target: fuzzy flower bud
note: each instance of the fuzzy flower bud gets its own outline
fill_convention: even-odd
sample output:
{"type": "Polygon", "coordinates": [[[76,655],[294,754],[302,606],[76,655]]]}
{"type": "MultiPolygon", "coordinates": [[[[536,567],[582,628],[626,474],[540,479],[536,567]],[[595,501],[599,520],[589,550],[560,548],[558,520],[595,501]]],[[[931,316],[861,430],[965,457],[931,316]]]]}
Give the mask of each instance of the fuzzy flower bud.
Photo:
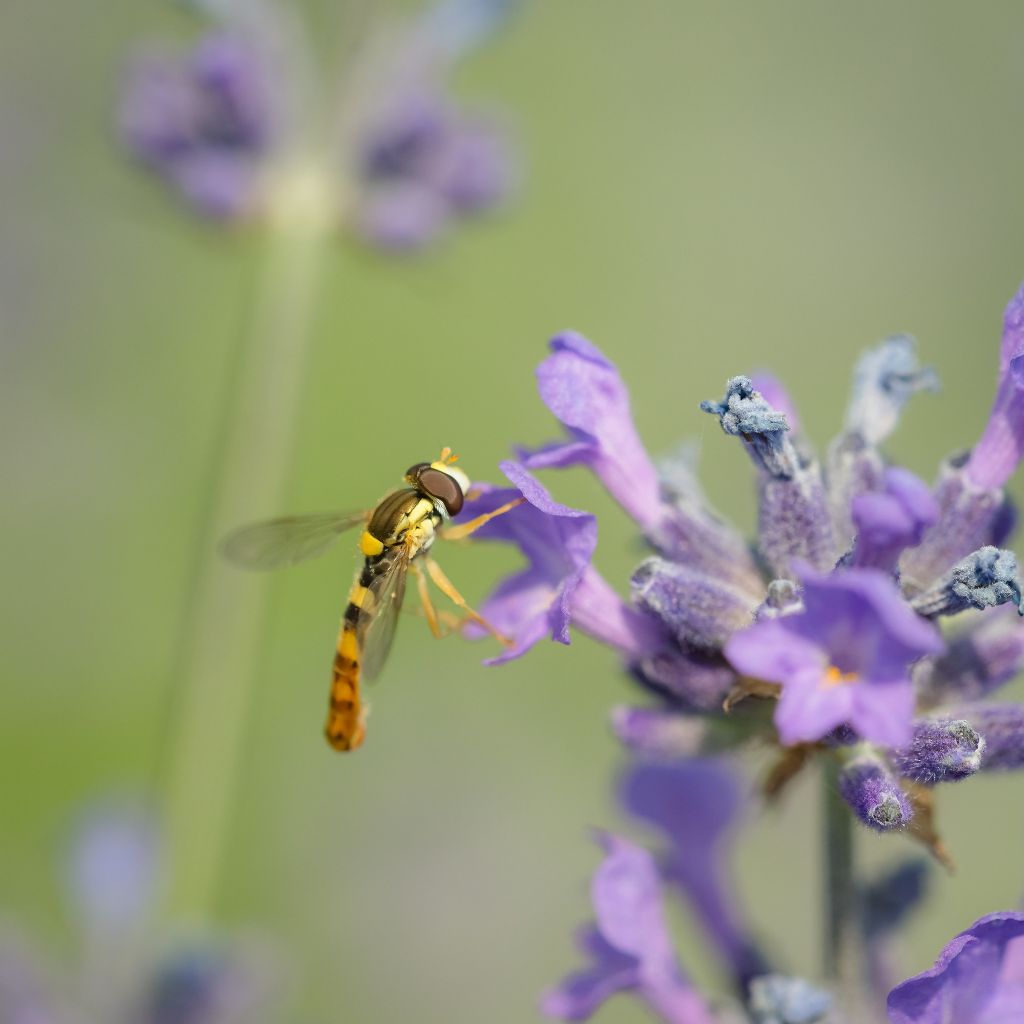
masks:
{"type": "Polygon", "coordinates": [[[759,548],[774,575],[785,576],[790,573],[793,560],[801,559],[822,570],[832,569],[836,557],[829,503],[819,465],[801,455],[786,435],[789,429],[785,416],[770,405],[746,376],[737,376],[727,381],[725,398],[720,402],[703,401],[701,410],[717,416],[725,433],[740,437],[759,470],[759,548]]]}
{"type": "Polygon", "coordinates": [[[925,719],[914,723],[913,739],[908,746],[894,753],[894,765],[901,775],[916,782],[928,785],[944,782],[958,781],[979,771],[985,749],[985,741],[967,720],[942,721],[925,719]]]}
{"type": "Polygon", "coordinates": [[[659,617],[671,630],[681,645],[714,650],[720,648],[734,631],[751,624],[755,605],[745,593],[689,567],[657,557],[644,560],[635,571],[631,581],[633,599],[638,605],[659,617]]]}
{"type": "Polygon", "coordinates": [[[1017,576],[1018,568],[1016,557],[1011,551],[986,545],[958,563],[937,584],[914,599],[912,605],[918,613],[930,618],[958,613],[969,608],[984,609],[1012,601],[1024,616],[1024,599],[1017,576]]]}
{"type": "Polygon", "coordinates": [[[912,809],[906,795],[884,761],[867,748],[863,753],[856,756],[843,767],[839,777],[839,787],[841,794],[858,819],[870,828],[879,831],[888,831],[905,827],[912,816],[912,809]]]}

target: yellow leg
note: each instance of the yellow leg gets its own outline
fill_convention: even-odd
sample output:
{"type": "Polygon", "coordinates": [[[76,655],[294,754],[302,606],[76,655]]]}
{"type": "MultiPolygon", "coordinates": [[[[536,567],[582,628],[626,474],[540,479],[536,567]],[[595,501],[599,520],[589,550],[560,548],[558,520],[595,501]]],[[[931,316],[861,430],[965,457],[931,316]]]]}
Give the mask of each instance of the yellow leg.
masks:
{"type": "Polygon", "coordinates": [[[415,575],[420,601],[429,627],[434,637],[439,639],[446,635],[442,630],[437,612],[430,596],[427,580],[419,566],[416,562],[409,562],[409,568],[415,575]]]}
{"type": "Polygon", "coordinates": [[[465,612],[468,618],[483,627],[505,646],[512,646],[512,641],[501,633],[481,616],[473,610],[434,560],[428,556],[424,556],[423,560],[430,578],[434,583],[454,604],[465,612]]]}
{"type": "Polygon", "coordinates": [[[486,513],[464,523],[447,527],[442,532],[443,538],[447,540],[460,540],[469,536],[489,521],[512,510],[525,502],[525,498],[520,497],[501,506],[491,512],[486,513]]]}

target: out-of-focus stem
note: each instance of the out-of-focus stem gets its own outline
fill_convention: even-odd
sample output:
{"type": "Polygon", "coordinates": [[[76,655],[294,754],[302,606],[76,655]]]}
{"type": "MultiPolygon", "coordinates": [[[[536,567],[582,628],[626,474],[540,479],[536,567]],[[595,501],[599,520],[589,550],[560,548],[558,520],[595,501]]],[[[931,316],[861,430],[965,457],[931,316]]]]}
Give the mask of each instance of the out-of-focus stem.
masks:
{"type": "Polygon", "coordinates": [[[217,555],[217,540],[228,528],[277,510],[286,478],[312,332],[313,313],[323,252],[332,225],[319,174],[313,169],[292,172],[280,180],[266,241],[265,261],[249,321],[248,336],[226,389],[229,412],[212,485],[213,493],[203,530],[200,565],[191,590],[172,688],[163,773],[164,821],[170,846],[171,905],[175,911],[198,915],[208,910],[216,887],[231,820],[248,703],[258,665],[258,643],[268,581],[225,564],[217,555]]]}
{"type": "Polygon", "coordinates": [[[847,1020],[854,1024],[860,1023],[862,964],[859,912],[853,857],[854,828],[853,817],[840,793],[838,784],[839,764],[833,757],[821,758],[823,769],[823,804],[822,808],[824,904],[823,971],[826,980],[832,982],[847,1020]]]}

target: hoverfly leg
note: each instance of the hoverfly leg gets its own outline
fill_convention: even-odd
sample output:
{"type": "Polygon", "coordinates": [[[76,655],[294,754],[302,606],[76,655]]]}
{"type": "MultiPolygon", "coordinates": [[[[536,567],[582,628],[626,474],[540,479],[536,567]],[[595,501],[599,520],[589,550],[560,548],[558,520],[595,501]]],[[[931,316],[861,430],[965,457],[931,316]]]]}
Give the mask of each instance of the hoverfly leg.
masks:
{"type": "Polygon", "coordinates": [[[458,607],[463,610],[468,618],[484,628],[502,644],[507,647],[511,647],[514,643],[474,610],[469,605],[461,594],[455,587],[440,567],[437,562],[428,556],[424,556],[423,560],[430,578],[439,589],[458,607]]]}
{"type": "Polygon", "coordinates": [[[447,635],[442,628],[437,610],[434,605],[429,592],[428,582],[419,565],[415,562],[410,562],[409,568],[416,578],[418,592],[424,614],[431,632],[435,638],[440,639],[447,635]]]}
{"type": "Polygon", "coordinates": [[[447,540],[461,540],[471,535],[489,521],[512,510],[525,502],[526,498],[520,497],[503,505],[492,511],[481,515],[469,521],[445,528],[442,533],[443,538],[447,540]]]}

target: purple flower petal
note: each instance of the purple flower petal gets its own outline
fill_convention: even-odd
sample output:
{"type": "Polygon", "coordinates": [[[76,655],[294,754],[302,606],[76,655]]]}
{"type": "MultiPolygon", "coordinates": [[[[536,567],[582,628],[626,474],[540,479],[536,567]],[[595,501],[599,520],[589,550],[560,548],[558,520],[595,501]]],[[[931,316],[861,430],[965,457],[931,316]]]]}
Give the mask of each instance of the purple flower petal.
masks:
{"type": "Polygon", "coordinates": [[[932,968],[903,982],[890,992],[887,1001],[890,1024],[1007,1024],[1024,1019],[1024,914],[1003,911],[981,918],[947,945],[932,968]]]}
{"type": "Polygon", "coordinates": [[[1005,309],[998,386],[992,412],[981,438],[975,446],[965,467],[965,473],[972,483],[981,489],[1001,488],[1013,473],[1024,454],[1024,284],[1005,309]]]}
{"type": "Polygon", "coordinates": [[[919,544],[926,529],[937,521],[939,509],[929,487],[911,472],[895,467],[890,467],[884,471],[883,490],[861,494],[854,498],[852,505],[852,518],[857,531],[857,538],[850,564],[859,567],[871,567],[893,571],[903,550],[919,544]]]}
{"type": "Polygon", "coordinates": [[[910,665],[922,656],[939,652],[943,646],[938,632],[909,609],[889,575],[878,570],[856,569],[823,576],[803,571],[804,611],[761,621],[729,638],[724,654],[740,672],[783,685],[775,720],[784,744],[821,739],[839,724],[849,723],[862,737],[892,746],[908,742],[915,695],[908,673],[910,665]]]}
{"type": "Polygon", "coordinates": [[[581,335],[567,330],[549,342],[552,353],[539,367],[537,373],[540,396],[551,411],[569,431],[571,438],[569,454],[562,450],[565,446],[551,446],[529,456],[523,462],[532,469],[558,464],[566,466],[568,458],[585,461],[628,514],[645,530],[655,529],[664,517],[657,471],[644,449],[633,423],[628,394],[616,368],[594,345],[581,335]]]}
{"type": "Polygon", "coordinates": [[[734,975],[743,982],[764,971],[764,961],[758,952],[735,901],[726,876],[728,835],[737,823],[741,807],[741,794],[735,775],[717,760],[699,759],[668,763],[658,762],[636,763],[624,774],[619,798],[630,814],[650,824],[669,840],[668,867],[670,879],[681,886],[734,975]]]}
{"type": "Polygon", "coordinates": [[[598,840],[607,855],[593,878],[591,893],[597,924],[582,931],[580,945],[592,963],[585,971],[573,974],[542,997],[541,1008],[545,1014],[567,1020],[587,1019],[609,997],[618,991],[631,990],[668,1024],[714,1024],[705,1002],[695,992],[678,965],[664,917],[660,879],[654,861],[646,851],[618,837],[599,832],[598,840]]]}
{"type": "Polygon", "coordinates": [[[447,206],[434,192],[417,182],[375,187],[364,196],[356,212],[356,228],[367,241],[382,248],[397,251],[415,251],[432,242],[446,227],[448,216],[447,206]]]}

